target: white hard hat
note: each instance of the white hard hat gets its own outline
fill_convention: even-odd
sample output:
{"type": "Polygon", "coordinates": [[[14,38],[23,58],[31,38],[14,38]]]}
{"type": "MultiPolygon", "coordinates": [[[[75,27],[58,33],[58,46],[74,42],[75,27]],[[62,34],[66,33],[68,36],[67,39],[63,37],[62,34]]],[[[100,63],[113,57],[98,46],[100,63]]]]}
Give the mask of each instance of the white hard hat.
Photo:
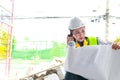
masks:
{"type": "Polygon", "coordinates": [[[84,26],[83,22],[78,18],[80,17],[73,17],[70,21],[69,26],[69,30],[73,30],[84,26]]]}

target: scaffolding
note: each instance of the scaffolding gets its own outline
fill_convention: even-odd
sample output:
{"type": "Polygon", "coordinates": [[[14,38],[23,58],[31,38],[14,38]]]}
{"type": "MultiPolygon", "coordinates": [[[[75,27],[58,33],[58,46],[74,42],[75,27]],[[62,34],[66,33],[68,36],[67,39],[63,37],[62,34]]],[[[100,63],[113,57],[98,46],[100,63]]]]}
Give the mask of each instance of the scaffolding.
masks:
{"type": "Polygon", "coordinates": [[[11,53],[12,38],[12,34],[13,22],[13,11],[14,7],[13,9],[14,5],[14,0],[0,0],[0,63],[1,67],[0,65],[2,71],[1,72],[0,74],[7,76],[9,76],[10,68],[11,53]]]}

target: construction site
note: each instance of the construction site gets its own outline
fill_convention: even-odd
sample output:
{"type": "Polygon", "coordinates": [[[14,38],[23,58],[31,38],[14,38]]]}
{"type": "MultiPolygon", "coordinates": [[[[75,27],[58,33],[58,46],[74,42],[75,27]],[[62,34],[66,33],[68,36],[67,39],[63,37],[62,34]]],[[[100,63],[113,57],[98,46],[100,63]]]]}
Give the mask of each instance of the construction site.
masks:
{"type": "MultiPolygon", "coordinates": [[[[92,35],[96,37],[98,36],[104,40],[107,41],[113,41],[120,42],[119,26],[120,26],[120,10],[119,12],[120,6],[120,1],[118,0],[94,0],[90,2],[86,0],[84,1],[80,0],[81,2],[72,0],[70,2],[67,0],[56,1],[54,0],[50,1],[44,0],[45,1],[39,0],[30,0],[32,1],[26,0],[0,0],[0,76],[0,80],[64,80],[65,74],[66,72],[64,68],[64,64],[66,59],[67,52],[66,48],[66,43],[67,39],[66,38],[69,33],[68,24],[70,19],[74,16],[79,16],[84,22],[87,28],[86,33],[87,37],[92,35]],[[82,4],[79,6],[77,5],[82,2],[82,4]],[[90,26],[91,28],[92,26],[92,32],[91,30],[90,26]],[[88,5],[87,7],[84,5],[88,5]],[[67,8],[66,6],[67,3],[67,8]]],[[[111,79],[104,79],[107,80],[113,80],[111,79]]]]}

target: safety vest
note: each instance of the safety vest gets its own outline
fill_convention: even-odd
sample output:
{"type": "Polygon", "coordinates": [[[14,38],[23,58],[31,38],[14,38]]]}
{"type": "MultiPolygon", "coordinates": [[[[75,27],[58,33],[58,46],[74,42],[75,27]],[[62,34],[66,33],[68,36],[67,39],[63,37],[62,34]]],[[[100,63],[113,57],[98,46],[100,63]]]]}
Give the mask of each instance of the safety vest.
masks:
{"type": "MultiPolygon", "coordinates": [[[[83,46],[94,45],[98,45],[98,41],[96,37],[87,37],[83,42],[83,46]]],[[[80,46],[80,45],[77,40],[75,43],[76,44],[76,48],[79,48],[80,46]]]]}

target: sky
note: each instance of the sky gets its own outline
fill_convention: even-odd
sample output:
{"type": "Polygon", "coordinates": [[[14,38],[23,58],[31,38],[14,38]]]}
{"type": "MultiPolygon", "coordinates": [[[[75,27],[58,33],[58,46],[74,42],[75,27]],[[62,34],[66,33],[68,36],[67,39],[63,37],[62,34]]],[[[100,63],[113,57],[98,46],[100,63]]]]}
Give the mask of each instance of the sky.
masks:
{"type": "MultiPolygon", "coordinates": [[[[107,1],[109,1],[109,9],[110,7],[109,11],[111,15],[119,16],[120,12],[119,9],[120,11],[120,0],[17,0],[13,0],[14,1],[14,16],[21,17],[26,17],[30,16],[28,17],[41,16],[79,16],[98,15],[105,14],[106,10],[106,5],[107,1]],[[93,12],[93,10],[96,10],[96,12],[93,12]]],[[[11,3],[7,0],[0,0],[0,5],[5,5],[3,6],[9,10],[11,9],[11,5],[8,5],[11,3]]],[[[13,1],[11,0],[9,0],[11,1],[13,1]]]]}
{"type": "MultiPolygon", "coordinates": [[[[104,14],[106,9],[106,0],[14,0],[14,15],[17,16],[67,16],[80,15],[84,16],[85,15],[93,15],[104,14]],[[92,11],[94,10],[98,10],[94,13],[92,11]]],[[[116,15],[118,15],[118,7],[120,10],[120,1],[118,0],[109,0],[109,3],[111,14],[116,15]]]]}
{"type": "Polygon", "coordinates": [[[105,10],[105,0],[13,0],[15,1],[14,4],[15,8],[14,13],[16,16],[66,16],[81,15],[88,15],[92,14],[92,10],[97,9],[99,9],[100,10],[101,11],[97,11],[102,13],[105,10]],[[104,10],[101,10],[100,9],[104,9],[104,10]]]}

